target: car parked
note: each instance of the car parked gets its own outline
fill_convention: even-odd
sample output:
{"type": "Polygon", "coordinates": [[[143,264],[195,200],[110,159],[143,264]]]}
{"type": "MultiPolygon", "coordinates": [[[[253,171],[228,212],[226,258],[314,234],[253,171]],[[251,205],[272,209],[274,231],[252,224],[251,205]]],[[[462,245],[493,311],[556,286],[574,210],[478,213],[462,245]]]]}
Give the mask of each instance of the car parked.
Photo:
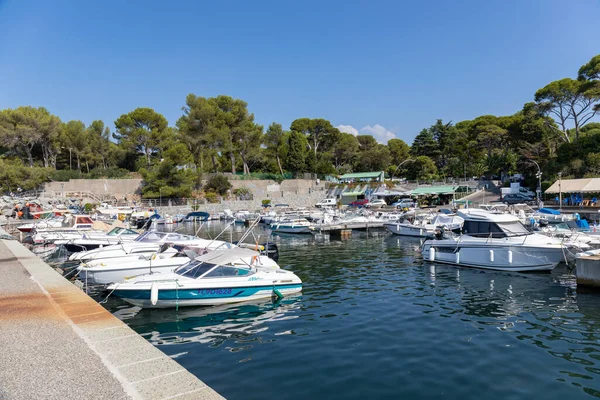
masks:
{"type": "Polygon", "coordinates": [[[392,204],[392,206],[397,208],[399,209],[410,208],[415,207],[415,201],[411,199],[402,199],[392,204]]]}
{"type": "Polygon", "coordinates": [[[315,205],[316,208],[327,207],[335,207],[337,204],[337,200],[334,198],[327,198],[323,199],[316,204],[315,205]]]}
{"type": "Polygon", "coordinates": [[[369,200],[365,199],[361,199],[350,203],[349,206],[352,207],[357,207],[359,208],[367,206],[369,204],[369,200]]]}
{"type": "Polygon", "coordinates": [[[368,204],[367,203],[365,207],[372,208],[381,208],[387,206],[387,203],[382,199],[372,199],[368,204]]]}
{"type": "Polygon", "coordinates": [[[504,194],[502,201],[505,204],[510,205],[522,203],[529,203],[533,201],[531,197],[523,195],[519,193],[510,193],[505,195],[504,194]]]}

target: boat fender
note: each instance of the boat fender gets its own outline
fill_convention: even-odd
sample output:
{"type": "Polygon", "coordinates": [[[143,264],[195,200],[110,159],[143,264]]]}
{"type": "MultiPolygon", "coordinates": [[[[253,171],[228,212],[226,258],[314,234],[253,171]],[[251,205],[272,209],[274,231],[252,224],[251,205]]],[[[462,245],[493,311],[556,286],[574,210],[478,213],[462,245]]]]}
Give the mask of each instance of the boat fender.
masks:
{"type": "Polygon", "coordinates": [[[512,250],[509,250],[508,253],[508,263],[511,264],[512,264],[513,260],[513,254],[512,250]]]}
{"type": "Polygon", "coordinates": [[[158,284],[157,282],[153,282],[151,288],[150,298],[151,302],[152,305],[156,305],[158,300],[159,289],[158,284]]]}
{"type": "Polygon", "coordinates": [[[277,289],[274,286],[273,289],[273,296],[277,297],[278,299],[282,299],[284,297],[282,293],[277,289]]]}
{"type": "Polygon", "coordinates": [[[460,254],[461,253],[457,252],[455,254],[455,262],[456,264],[460,264],[460,254]]]}
{"type": "Polygon", "coordinates": [[[493,263],[494,261],[494,250],[489,250],[489,254],[490,262],[493,263]]]}
{"type": "Polygon", "coordinates": [[[431,247],[430,246],[429,255],[429,261],[435,261],[435,248],[431,247]]]}

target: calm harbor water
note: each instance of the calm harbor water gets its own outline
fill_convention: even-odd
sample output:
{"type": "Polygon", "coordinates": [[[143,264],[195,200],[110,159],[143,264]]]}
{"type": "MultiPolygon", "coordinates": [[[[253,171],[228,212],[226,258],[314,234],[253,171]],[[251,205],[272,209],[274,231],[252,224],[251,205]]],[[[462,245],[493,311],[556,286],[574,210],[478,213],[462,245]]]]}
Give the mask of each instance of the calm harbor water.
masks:
{"type": "MultiPolygon", "coordinates": [[[[414,262],[421,241],[384,234],[370,235],[355,233],[350,240],[332,241],[306,236],[281,235],[274,237],[280,249],[280,265],[295,272],[304,282],[302,295],[276,302],[270,300],[226,306],[161,310],[141,310],[112,297],[105,306],[135,330],[202,380],[229,399],[263,399],[272,397],[285,399],[448,398],[522,399],[527,398],[579,398],[600,397],[600,294],[582,293],[564,266],[549,274],[524,274],[486,271],[414,262]]],[[[213,237],[222,229],[222,224],[212,224],[200,234],[213,237]]],[[[244,228],[237,227],[222,239],[239,238],[244,228]]],[[[259,231],[261,243],[266,237],[266,231],[259,231]]]]}

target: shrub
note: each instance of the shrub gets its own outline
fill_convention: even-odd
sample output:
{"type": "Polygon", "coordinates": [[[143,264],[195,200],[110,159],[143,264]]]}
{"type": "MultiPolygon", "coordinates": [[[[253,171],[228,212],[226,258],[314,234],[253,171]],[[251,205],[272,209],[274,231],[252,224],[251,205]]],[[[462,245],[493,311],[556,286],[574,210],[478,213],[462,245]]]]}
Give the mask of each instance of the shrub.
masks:
{"type": "Polygon", "coordinates": [[[252,192],[247,188],[239,188],[233,190],[233,195],[234,195],[243,199],[248,199],[252,198],[252,192]]]}
{"type": "Polygon", "coordinates": [[[94,205],[90,203],[86,203],[84,206],[84,211],[85,209],[86,213],[89,213],[93,210],[94,206],[94,205]]]}
{"type": "Polygon", "coordinates": [[[218,203],[219,201],[219,197],[217,194],[217,193],[211,191],[206,193],[205,194],[205,199],[210,203],[218,203]]]}
{"type": "Polygon", "coordinates": [[[262,205],[265,206],[267,206],[271,204],[271,200],[269,199],[263,199],[262,201],[262,205]]]}
{"type": "Polygon", "coordinates": [[[227,177],[219,174],[211,177],[205,186],[206,191],[214,191],[222,196],[226,194],[227,192],[232,186],[227,177]]]}

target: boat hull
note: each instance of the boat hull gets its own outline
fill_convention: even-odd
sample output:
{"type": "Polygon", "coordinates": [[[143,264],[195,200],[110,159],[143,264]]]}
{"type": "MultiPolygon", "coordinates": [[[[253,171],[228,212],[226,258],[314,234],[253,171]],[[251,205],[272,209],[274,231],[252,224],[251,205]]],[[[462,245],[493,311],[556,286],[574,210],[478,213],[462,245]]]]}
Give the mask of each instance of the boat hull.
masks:
{"type": "Polygon", "coordinates": [[[180,263],[163,266],[154,266],[151,268],[147,266],[133,268],[129,268],[105,270],[90,270],[82,269],[79,275],[81,281],[94,285],[108,285],[112,283],[121,282],[125,280],[126,278],[139,275],[153,273],[167,273],[172,271],[177,267],[183,264],[181,261],[180,263]]]}
{"type": "Polygon", "coordinates": [[[296,226],[276,225],[272,225],[271,228],[273,232],[282,233],[287,233],[300,234],[311,233],[310,227],[308,226],[296,226]]]}
{"type": "Polygon", "coordinates": [[[118,285],[113,294],[134,305],[145,308],[165,308],[187,306],[207,306],[241,302],[272,297],[275,293],[274,288],[283,295],[288,295],[301,292],[302,288],[302,283],[297,284],[274,285],[264,286],[227,287],[217,288],[183,288],[178,290],[174,289],[166,289],[158,291],[158,300],[154,306],[151,302],[151,289],[129,290],[119,290],[118,285]]]}
{"type": "Polygon", "coordinates": [[[559,263],[566,260],[562,248],[540,248],[524,246],[518,247],[508,245],[504,246],[466,245],[453,245],[436,244],[434,240],[424,244],[422,252],[424,260],[439,263],[450,264],[459,266],[493,270],[522,272],[533,271],[551,271],[559,263]],[[431,254],[431,248],[435,249],[433,254],[431,254]]]}
{"type": "Polygon", "coordinates": [[[389,230],[391,233],[402,236],[418,237],[425,238],[434,236],[433,230],[423,226],[418,226],[407,224],[384,224],[385,228],[389,230]]]}

